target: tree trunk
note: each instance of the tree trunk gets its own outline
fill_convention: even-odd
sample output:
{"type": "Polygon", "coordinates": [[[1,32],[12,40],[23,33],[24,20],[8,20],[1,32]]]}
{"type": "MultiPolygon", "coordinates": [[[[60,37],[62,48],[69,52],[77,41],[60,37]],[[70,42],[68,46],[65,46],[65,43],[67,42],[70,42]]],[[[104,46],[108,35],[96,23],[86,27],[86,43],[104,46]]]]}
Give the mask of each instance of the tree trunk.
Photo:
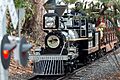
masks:
{"type": "Polygon", "coordinates": [[[33,3],[35,7],[35,15],[34,13],[33,18],[30,22],[29,29],[31,29],[32,32],[29,33],[31,33],[30,36],[32,40],[32,41],[36,41],[33,43],[36,43],[36,45],[43,45],[44,41],[44,33],[42,29],[43,23],[43,18],[42,20],[43,16],[43,15],[45,11],[43,7],[44,1],[45,0],[34,0],[33,3]]]}

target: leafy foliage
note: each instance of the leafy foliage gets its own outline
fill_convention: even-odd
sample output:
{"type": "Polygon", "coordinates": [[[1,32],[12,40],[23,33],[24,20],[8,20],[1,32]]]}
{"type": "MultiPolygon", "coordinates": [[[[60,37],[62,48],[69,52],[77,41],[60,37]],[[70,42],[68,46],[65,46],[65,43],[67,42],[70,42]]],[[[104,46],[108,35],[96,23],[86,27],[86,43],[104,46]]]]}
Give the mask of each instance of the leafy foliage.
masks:
{"type": "Polygon", "coordinates": [[[72,4],[76,2],[78,0],[62,0],[67,4],[72,4]]]}
{"type": "Polygon", "coordinates": [[[120,0],[98,0],[105,3],[106,6],[107,4],[106,8],[107,7],[105,11],[107,11],[108,8],[113,7],[113,11],[112,8],[110,13],[106,13],[109,15],[108,18],[112,23],[113,24],[116,31],[116,35],[118,38],[120,42],[120,31],[118,31],[118,27],[119,27],[118,25],[117,21],[120,17],[120,0]]]}
{"type": "Polygon", "coordinates": [[[24,0],[14,0],[15,4],[15,7],[18,8],[22,8],[26,6],[26,1],[24,0]]]}
{"type": "Polygon", "coordinates": [[[98,0],[105,3],[107,3],[112,0],[98,0]]]}
{"type": "Polygon", "coordinates": [[[30,0],[14,0],[16,8],[25,8],[26,10],[26,16],[25,14],[26,19],[29,19],[29,21],[34,13],[34,6],[31,1],[30,3],[30,0]]]}

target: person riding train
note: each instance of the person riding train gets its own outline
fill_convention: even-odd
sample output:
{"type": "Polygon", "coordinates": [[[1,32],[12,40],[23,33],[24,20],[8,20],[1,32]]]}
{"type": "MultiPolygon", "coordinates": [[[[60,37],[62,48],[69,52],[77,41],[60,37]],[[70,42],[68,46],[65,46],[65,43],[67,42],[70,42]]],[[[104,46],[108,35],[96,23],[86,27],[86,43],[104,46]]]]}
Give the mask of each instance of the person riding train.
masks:
{"type": "Polygon", "coordinates": [[[81,20],[81,22],[80,22],[80,17],[85,17],[86,16],[86,13],[82,10],[83,4],[79,2],[77,2],[75,3],[75,8],[72,9],[71,11],[70,14],[74,15],[74,20],[73,21],[74,26],[76,26],[76,27],[80,27],[80,25],[84,25],[85,22],[84,22],[84,20],[81,20]],[[81,24],[80,24],[81,23],[81,24]]]}
{"type": "Polygon", "coordinates": [[[103,32],[106,26],[104,18],[104,16],[100,16],[98,19],[97,23],[96,24],[96,31],[100,31],[100,39],[103,39],[103,32]]]}
{"type": "Polygon", "coordinates": [[[82,9],[83,6],[82,3],[78,2],[75,3],[75,8],[71,10],[71,14],[74,15],[78,15],[78,14],[82,16],[86,16],[86,14],[82,9]]]}

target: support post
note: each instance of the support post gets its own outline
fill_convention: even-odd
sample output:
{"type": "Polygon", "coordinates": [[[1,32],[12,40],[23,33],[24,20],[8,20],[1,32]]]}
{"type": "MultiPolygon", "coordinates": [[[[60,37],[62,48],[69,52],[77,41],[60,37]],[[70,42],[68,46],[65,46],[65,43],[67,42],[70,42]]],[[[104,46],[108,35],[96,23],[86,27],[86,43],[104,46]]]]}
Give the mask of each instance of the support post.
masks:
{"type": "MultiPolygon", "coordinates": [[[[8,70],[6,70],[4,69],[0,58],[0,80],[8,80],[8,70]]],[[[1,35],[0,36],[3,37],[6,33],[6,16],[4,16],[4,17],[0,24],[1,31],[1,35]]],[[[1,43],[1,42],[0,41],[0,43],[1,43]]],[[[1,56],[1,55],[0,54],[0,56],[1,56]]]]}

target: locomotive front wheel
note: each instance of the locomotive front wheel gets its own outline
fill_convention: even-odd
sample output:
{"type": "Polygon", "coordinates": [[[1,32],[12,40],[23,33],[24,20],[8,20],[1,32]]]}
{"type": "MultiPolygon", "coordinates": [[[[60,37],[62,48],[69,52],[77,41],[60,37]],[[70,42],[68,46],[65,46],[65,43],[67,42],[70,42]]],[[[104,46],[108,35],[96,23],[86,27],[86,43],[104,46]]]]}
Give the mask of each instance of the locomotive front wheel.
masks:
{"type": "Polygon", "coordinates": [[[87,58],[87,62],[89,65],[92,61],[91,55],[88,55],[87,58]]]}
{"type": "Polygon", "coordinates": [[[102,57],[107,54],[105,47],[104,49],[101,49],[100,51],[101,57],[102,57]]]}
{"type": "Polygon", "coordinates": [[[69,73],[68,72],[72,73],[74,70],[73,66],[72,65],[68,65],[66,66],[65,67],[65,73],[69,73]]]}
{"type": "Polygon", "coordinates": [[[102,49],[99,51],[98,52],[98,57],[100,58],[104,56],[104,54],[102,53],[104,53],[102,49]]]}

